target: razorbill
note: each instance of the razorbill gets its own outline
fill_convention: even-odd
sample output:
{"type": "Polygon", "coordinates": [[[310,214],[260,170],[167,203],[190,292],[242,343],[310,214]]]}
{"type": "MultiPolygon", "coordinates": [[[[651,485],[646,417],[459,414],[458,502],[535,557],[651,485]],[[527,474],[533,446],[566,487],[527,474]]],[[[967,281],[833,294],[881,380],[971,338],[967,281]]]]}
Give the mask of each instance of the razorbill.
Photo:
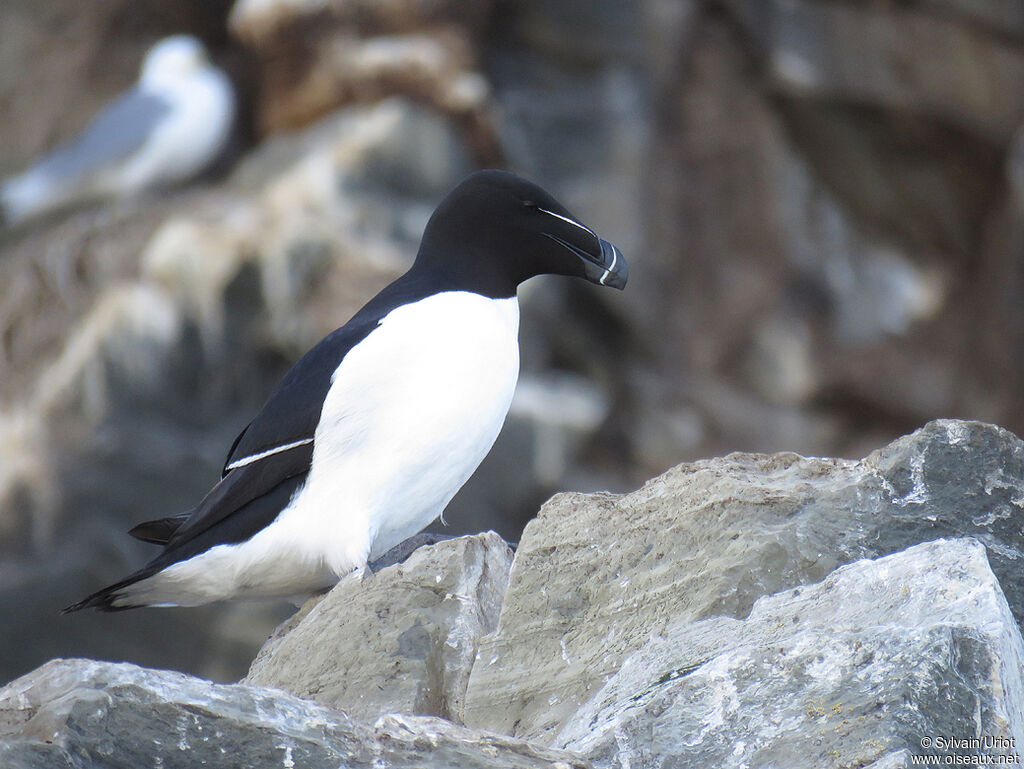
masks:
{"type": "Polygon", "coordinates": [[[263,407],[230,447],[220,480],[194,509],[180,515],[140,524],[130,532],[138,538],[162,545],[162,551],[141,570],[67,608],[65,613],[91,607],[114,610],[145,606],[192,606],[225,599],[305,595],[321,590],[420,531],[437,517],[491,449],[510,406],[519,369],[517,285],[541,273],[578,276],[600,285],[624,288],[628,269],[621,252],[581,223],[543,189],[506,171],[487,170],[471,174],[443,199],[428,222],[413,266],[366,304],[351,320],[312,348],[286,374],[263,407]]]}
{"type": "Polygon", "coordinates": [[[235,120],[236,104],[234,90],[227,76],[209,62],[203,45],[192,36],[178,35],[160,40],[146,55],[137,84],[105,107],[80,134],[51,151],[28,170],[0,184],[0,208],[6,221],[12,224],[90,199],[128,197],[150,188],[184,181],[201,172],[222,153],[230,138],[235,120]]]}

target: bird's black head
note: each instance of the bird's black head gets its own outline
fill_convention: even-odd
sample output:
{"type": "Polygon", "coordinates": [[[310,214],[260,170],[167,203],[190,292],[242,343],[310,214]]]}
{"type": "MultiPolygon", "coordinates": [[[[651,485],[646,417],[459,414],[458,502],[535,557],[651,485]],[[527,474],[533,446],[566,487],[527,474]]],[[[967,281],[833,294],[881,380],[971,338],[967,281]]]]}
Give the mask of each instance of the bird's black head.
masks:
{"type": "Polygon", "coordinates": [[[486,169],[470,175],[442,200],[427,224],[415,265],[444,274],[461,288],[496,297],[513,296],[518,284],[536,275],[555,274],[582,277],[594,283],[622,289],[626,283],[629,269],[621,252],[576,219],[553,197],[538,186],[509,172],[486,169]]]}

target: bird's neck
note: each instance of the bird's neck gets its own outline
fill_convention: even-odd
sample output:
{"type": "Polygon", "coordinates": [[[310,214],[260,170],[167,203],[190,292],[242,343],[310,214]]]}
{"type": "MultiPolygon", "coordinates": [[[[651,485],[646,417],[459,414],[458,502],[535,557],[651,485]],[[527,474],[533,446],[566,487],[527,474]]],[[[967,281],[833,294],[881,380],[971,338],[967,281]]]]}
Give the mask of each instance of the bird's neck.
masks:
{"type": "Polygon", "coordinates": [[[457,261],[452,259],[450,255],[435,254],[428,249],[421,248],[413,266],[406,275],[410,281],[434,287],[435,291],[466,291],[476,293],[493,299],[502,299],[516,296],[518,281],[508,275],[494,265],[492,260],[469,253],[465,254],[457,261]]]}

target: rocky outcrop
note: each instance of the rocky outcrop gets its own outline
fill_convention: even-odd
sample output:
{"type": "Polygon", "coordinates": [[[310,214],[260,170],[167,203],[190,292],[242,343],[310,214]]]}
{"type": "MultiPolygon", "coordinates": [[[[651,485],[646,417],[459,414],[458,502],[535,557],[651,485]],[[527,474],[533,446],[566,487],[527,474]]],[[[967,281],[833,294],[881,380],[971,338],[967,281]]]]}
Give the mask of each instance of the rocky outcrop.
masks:
{"type": "Polygon", "coordinates": [[[0,691],[0,741],[4,767],[185,765],[407,766],[788,767],[908,766],[913,755],[934,754],[936,764],[976,756],[1012,762],[1024,744],[1024,600],[1015,568],[1024,550],[1024,441],[992,425],[946,420],[932,423],[859,461],[780,455],[736,455],[678,466],[629,494],[559,494],[530,522],[514,557],[495,533],[454,539],[414,551],[404,562],[342,580],[329,594],[311,599],[267,641],[242,685],[222,686],[178,674],[82,660],[51,662],[0,691]],[[973,744],[926,743],[937,736],[978,741],[973,744]]]}
{"type": "MultiPolygon", "coordinates": [[[[851,101],[858,100],[894,111],[927,114],[971,132],[1005,143],[1024,117],[1024,98],[1009,85],[1024,74],[1024,57],[1013,43],[996,41],[990,31],[966,24],[957,16],[923,12],[909,12],[897,6],[858,7],[842,3],[824,5],[802,0],[729,0],[729,4],[765,54],[772,83],[779,91],[798,97],[851,101]],[[844,45],[828,45],[843,39],[844,45]],[[874,66],[861,66],[867,60],[874,66]]],[[[1024,16],[1005,13],[1003,31],[1012,35],[1024,33],[1024,16]]]]}
{"type": "Polygon", "coordinates": [[[973,752],[996,757],[1016,754],[1006,748],[1024,738],[1024,643],[979,543],[971,540],[940,540],[872,561],[859,561],[840,568],[822,582],[760,598],[744,620],[725,617],[671,624],[632,654],[563,726],[552,742],[586,754],[597,767],[716,766],[837,767],[904,764],[908,754],[922,754],[922,738],[931,735],[988,735],[1006,740],[973,752]]]}
{"type": "Polygon", "coordinates": [[[1015,567],[1024,551],[1024,443],[1010,432],[980,423],[946,420],[932,423],[859,461],[779,455],[734,455],[676,467],[629,494],[559,494],[529,524],[514,556],[494,533],[454,539],[415,550],[404,562],[343,580],[329,594],[312,599],[268,640],[241,685],[218,685],[174,673],[82,660],[53,661],[0,690],[0,759],[11,768],[93,766],[334,766],[573,767],[754,766],[800,768],[913,765],[911,756],[932,755],[935,764],[976,760],[1014,762],[1024,744],[1024,601],[1015,567]]]}
{"type": "Polygon", "coordinates": [[[518,549],[498,629],[482,643],[467,696],[464,720],[468,723],[549,743],[629,656],[673,626],[718,616],[745,619],[761,597],[824,579],[839,565],[901,551],[909,546],[943,537],[972,537],[988,545],[989,560],[1018,623],[1024,622],[1024,598],[1016,572],[1024,546],[1020,523],[1024,505],[1024,443],[1007,431],[978,423],[939,420],[859,461],[805,458],[794,455],[736,455],[679,466],[628,495],[558,495],[549,502],[527,527],[518,549]]]}
{"type": "Polygon", "coordinates": [[[369,720],[390,712],[437,715],[460,722],[470,674],[481,637],[495,630],[507,584],[513,554],[494,532],[456,539],[414,552],[404,563],[388,567],[369,577],[349,577],[322,599],[312,599],[266,643],[251,667],[245,683],[281,688],[298,696],[340,708],[354,716],[369,720]],[[344,646],[322,642],[326,638],[349,639],[344,646]]]}
{"type": "Polygon", "coordinates": [[[371,725],[356,722],[344,713],[270,689],[241,685],[217,685],[181,674],[140,668],[133,665],[74,660],[56,660],[9,685],[0,695],[0,758],[7,769],[82,769],[89,767],[120,769],[159,766],[169,769],[202,766],[227,769],[242,767],[380,767],[494,769],[583,769],[587,764],[569,753],[536,747],[518,740],[459,727],[441,719],[398,715],[384,716],[371,725]]]}

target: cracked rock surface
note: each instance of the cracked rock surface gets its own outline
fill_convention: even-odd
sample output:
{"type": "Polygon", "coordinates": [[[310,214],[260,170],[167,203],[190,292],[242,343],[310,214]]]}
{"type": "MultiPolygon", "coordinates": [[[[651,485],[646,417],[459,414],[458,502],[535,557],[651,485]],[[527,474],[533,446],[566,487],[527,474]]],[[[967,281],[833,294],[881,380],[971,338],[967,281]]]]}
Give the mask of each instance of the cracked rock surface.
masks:
{"type": "Polygon", "coordinates": [[[497,631],[483,640],[470,682],[465,711],[466,723],[549,743],[634,652],[675,625],[716,617],[747,618],[759,597],[822,581],[841,564],[884,555],[939,538],[972,537],[986,545],[988,559],[1018,626],[1024,618],[1024,593],[1017,575],[1024,546],[1024,443],[1009,431],[980,423],[938,420],[860,460],[806,458],[793,454],[759,455],[737,454],[678,466],[627,495],[562,494],[552,498],[528,526],[519,545],[497,631]]]}
{"type": "Polygon", "coordinates": [[[465,693],[480,637],[495,629],[513,555],[499,535],[490,533],[460,538],[416,550],[406,561],[361,579],[354,576],[342,581],[326,596],[313,598],[269,640],[255,660],[244,682],[274,687],[341,708],[353,715],[370,719],[387,712],[430,714],[460,721],[465,693]],[[343,643],[329,643],[329,639],[344,639],[343,643]]]}

